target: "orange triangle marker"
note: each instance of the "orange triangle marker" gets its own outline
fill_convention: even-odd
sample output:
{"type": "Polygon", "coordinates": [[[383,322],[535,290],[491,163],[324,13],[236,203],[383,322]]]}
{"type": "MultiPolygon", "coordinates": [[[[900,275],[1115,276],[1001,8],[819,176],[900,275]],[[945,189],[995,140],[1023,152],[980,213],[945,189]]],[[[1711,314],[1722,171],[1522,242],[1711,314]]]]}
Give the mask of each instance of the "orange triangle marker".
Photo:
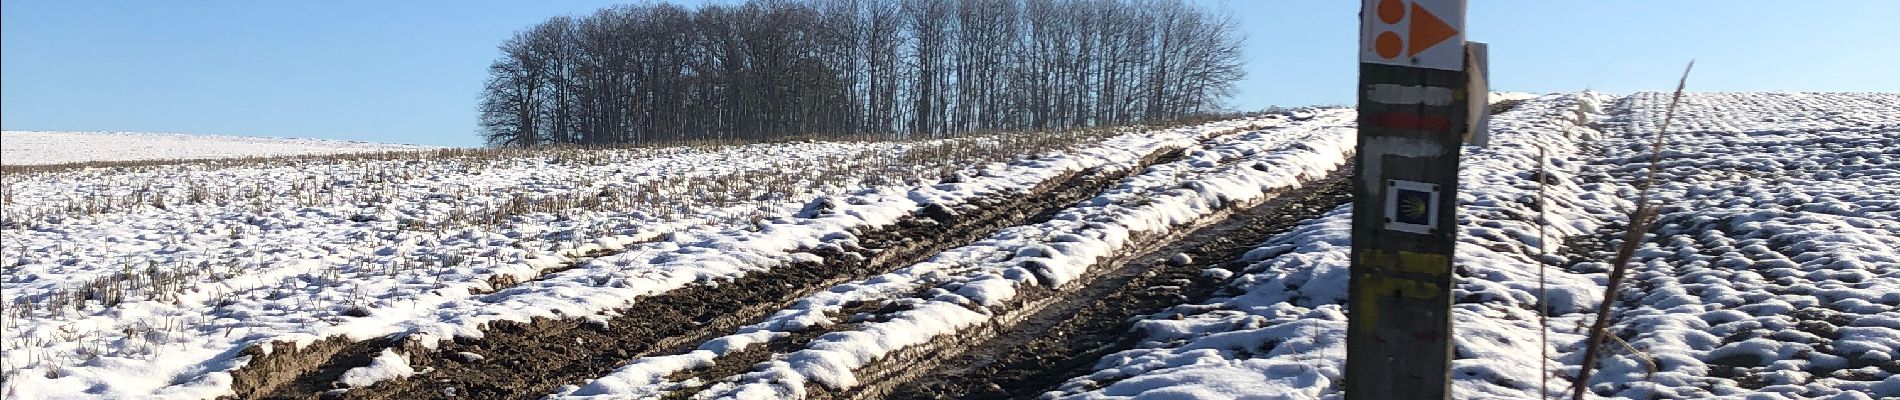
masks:
{"type": "Polygon", "coordinates": [[[1453,27],[1417,3],[1411,3],[1411,20],[1409,32],[1409,48],[1407,56],[1415,56],[1421,52],[1456,36],[1459,32],[1453,27]]]}

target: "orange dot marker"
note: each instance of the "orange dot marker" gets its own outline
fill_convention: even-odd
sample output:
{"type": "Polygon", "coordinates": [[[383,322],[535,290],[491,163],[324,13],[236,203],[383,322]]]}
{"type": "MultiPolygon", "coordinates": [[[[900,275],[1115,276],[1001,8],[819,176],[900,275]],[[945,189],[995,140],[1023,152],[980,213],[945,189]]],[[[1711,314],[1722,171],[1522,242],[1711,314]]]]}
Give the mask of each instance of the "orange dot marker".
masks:
{"type": "Polygon", "coordinates": [[[1403,49],[1402,39],[1395,32],[1387,31],[1379,34],[1375,39],[1374,50],[1380,57],[1390,59],[1398,57],[1403,49]]]}
{"type": "Polygon", "coordinates": [[[1377,15],[1381,20],[1387,24],[1397,24],[1403,19],[1405,11],[1405,4],[1400,0],[1382,0],[1377,6],[1377,15]]]}

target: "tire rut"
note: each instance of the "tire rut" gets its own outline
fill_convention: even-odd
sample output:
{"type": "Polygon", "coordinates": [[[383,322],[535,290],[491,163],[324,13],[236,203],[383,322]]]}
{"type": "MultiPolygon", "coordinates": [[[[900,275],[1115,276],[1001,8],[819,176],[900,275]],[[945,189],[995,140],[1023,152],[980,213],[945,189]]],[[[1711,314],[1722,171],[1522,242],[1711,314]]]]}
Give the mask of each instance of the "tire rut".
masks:
{"type": "MultiPolygon", "coordinates": [[[[231,372],[235,396],[225,396],[221,398],[299,398],[288,393],[318,393],[333,389],[325,382],[333,382],[350,368],[368,364],[375,353],[383,349],[398,348],[404,344],[398,338],[386,337],[357,341],[341,336],[334,336],[299,346],[296,342],[280,341],[262,345],[253,345],[239,351],[238,355],[251,357],[252,361],[244,367],[231,372]]],[[[572,254],[570,259],[559,265],[536,271],[533,278],[522,280],[510,275],[498,274],[484,279],[491,286],[486,290],[469,289],[472,296],[492,293],[577,267],[597,258],[620,254],[625,250],[596,249],[582,254],[572,254]]],[[[649,241],[628,243],[629,246],[649,241]]]]}
{"type": "MultiPolygon", "coordinates": [[[[780,355],[804,349],[814,340],[834,332],[854,330],[862,324],[855,316],[888,314],[905,308],[886,299],[849,303],[842,311],[827,312],[836,323],[816,329],[792,331],[786,336],[717,357],[707,366],[676,371],[665,378],[669,385],[678,385],[662,393],[660,398],[671,399],[689,398],[713,384],[749,372],[762,363],[775,359],[780,355]]],[[[1337,167],[1324,178],[1307,177],[1302,188],[1284,190],[1283,193],[1329,193],[1330,188],[1312,189],[1333,182],[1344,182],[1343,174],[1350,173],[1350,167],[1337,167]]],[[[1137,238],[1134,242],[1139,249],[1172,243],[1178,237],[1196,229],[1181,229],[1158,234],[1150,238],[1137,238]]],[[[1193,226],[1230,225],[1219,222],[1236,209],[1256,207],[1243,204],[1198,220],[1193,226]]],[[[1268,210],[1283,211],[1291,202],[1288,197],[1269,195],[1255,211],[1268,210]]],[[[890,372],[873,366],[871,371],[859,373],[860,381],[875,382],[890,372]]],[[[1039,287],[1029,287],[1021,290],[1036,292],[1035,297],[1052,301],[1062,294],[1039,287]]],[[[829,388],[815,386],[807,388],[819,398],[834,397],[829,388]]],[[[918,349],[902,349],[892,358],[908,360],[918,349]]],[[[925,293],[935,287],[923,287],[907,298],[926,297],[925,293]]],[[[1112,287],[1119,287],[1127,282],[1131,276],[1117,276],[1112,287]]],[[[1048,219],[1064,209],[1049,209],[1038,221],[1048,219]]],[[[694,349],[687,347],[665,354],[683,354],[694,349]]],[[[1239,230],[1224,226],[1216,236],[1239,230]]],[[[1289,226],[1310,217],[1298,217],[1282,225],[1289,226]]],[[[1349,190],[1349,185],[1337,188],[1336,192],[1342,194],[1349,190]]],[[[1020,311],[1018,302],[1004,308],[1020,311]]],[[[1318,209],[1309,213],[1315,217],[1326,209],[1318,209]]],[[[1197,277],[1201,270],[1195,269],[1189,275],[1197,277]]],[[[991,329],[986,324],[976,329],[991,329]]],[[[1144,254],[1137,250],[1132,254],[1144,254]]]]}
{"type": "Polygon", "coordinates": [[[1033,398],[1074,376],[1084,375],[1100,357],[1133,347],[1142,335],[1132,331],[1132,318],[1164,311],[1171,306],[1209,297],[1226,281],[1221,275],[1234,276],[1249,264],[1239,258],[1260,242],[1350,200],[1350,165],[1345,165],[1326,176],[1300,188],[1287,190],[1257,205],[1226,213],[1226,217],[1172,237],[1163,237],[1143,250],[1110,263],[1113,267],[1067,293],[1046,293],[1054,301],[1038,307],[1026,307],[1013,326],[998,327],[989,339],[965,338],[950,342],[967,344],[937,350],[932,358],[920,353],[918,360],[941,360],[892,365],[883,380],[846,392],[828,393],[836,398],[934,399],[939,398],[1033,398]],[[1210,274],[1204,271],[1215,268],[1235,274],[1210,274]]]}
{"type": "Polygon", "coordinates": [[[318,346],[341,347],[323,354],[304,354],[299,358],[323,360],[314,369],[306,365],[296,379],[284,379],[238,392],[242,398],[356,398],[365,399],[474,398],[479,399],[538,398],[560,385],[599,376],[635,358],[688,346],[733,330],[814,291],[920,261],[932,254],[979,240],[1004,227],[1024,224],[1086,198],[1153,164],[1179,159],[1185,151],[1172,147],[1150,154],[1130,169],[1082,171],[1051,179],[1029,190],[980,199],[956,208],[929,206],[888,227],[859,233],[857,245],[800,249],[820,256],[823,261],[793,263],[722,282],[696,284],[639,300],[613,312],[604,325],[584,318],[536,319],[526,322],[497,322],[485,327],[483,338],[455,338],[430,349],[412,341],[383,339],[349,343],[338,340],[319,341],[318,346]],[[338,373],[366,363],[370,356],[388,347],[410,354],[410,364],[422,372],[412,377],[344,391],[332,389],[338,373]]]}

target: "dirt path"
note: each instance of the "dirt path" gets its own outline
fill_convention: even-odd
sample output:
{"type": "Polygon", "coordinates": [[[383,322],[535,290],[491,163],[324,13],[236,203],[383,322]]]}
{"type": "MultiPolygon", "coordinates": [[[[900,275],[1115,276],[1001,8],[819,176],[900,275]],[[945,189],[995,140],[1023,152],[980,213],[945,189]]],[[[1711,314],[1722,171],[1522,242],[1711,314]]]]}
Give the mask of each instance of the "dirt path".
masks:
{"type": "Polygon", "coordinates": [[[985,341],[969,342],[970,346],[943,350],[944,360],[932,367],[913,362],[910,373],[890,374],[892,378],[840,397],[910,399],[939,398],[1032,398],[1073,376],[1082,375],[1102,356],[1132,347],[1139,335],[1131,331],[1130,317],[1161,312],[1170,306],[1209,296],[1224,281],[1220,275],[1203,272],[1213,267],[1236,272],[1247,264],[1238,258],[1256,244],[1304,220],[1311,219],[1350,199],[1349,166],[1315,183],[1237,212],[1218,222],[1191,231],[1175,239],[1149,247],[1148,251],[1126,258],[1094,280],[1023,317],[1020,322],[985,341]]]}
{"type": "MultiPolygon", "coordinates": [[[[1350,197],[1349,165],[1317,177],[1305,177],[1306,185],[1269,192],[1260,203],[1231,205],[1173,229],[1134,233],[1121,254],[1102,259],[1086,274],[1061,286],[1025,285],[1003,303],[986,306],[993,314],[986,321],[922,343],[897,349],[851,371],[855,384],[844,390],[818,381],[806,381],[800,393],[809,398],[987,398],[1031,396],[1083,372],[1101,356],[1133,345],[1138,335],[1129,331],[1129,317],[1151,314],[1185,301],[1206,297],[1245,263],[1237,261],[1244,252],[1276,233],[1342,205],[1350,197]]],[[[668,390],[665,398],[695,398],[709,394],[697,391],[722,388],[714,383],[731,382],[770,360],[808,347],[814,339],[859,328],[859,321],[875,321],[908,309],[907,300],[927,294],[923,292],[904,297],[849,304],[835,314],[844,322],[798,333],[763,346],[723,356],[710,368],[677,373],[666,380],[686,386],[668,390]]]]}
{"type": "MultiPolygon", "coordinates": [[[[1298,188],[1286,189],[1257,204],[1211,214],[1192,226],[1134,239],[1135,246],[1125,254],[1102,261],[1097,271],[1055,290],[1040,286],[1026,286],[1015,298],[993,308],[1000,312],[988,322],[923,344],[900,350],[852,372],[862,384],[842,391],[815,382],[805,387],[808,397],[864,399],[893,398],[987,398],[1032,397],[1070,377],[1082,374],[1101,356],[1131,347],[1140,334],[1129,331],[1131,317],[1155,313],[1177,304],[1211,295],[1231,274],[1211,270],[1238,271],[1247,265],[1238,259],[1246,251],[1275,234],[1345,203],[1350,197],[1349,165],[1298,188]]],[[[745,372],[764,360],[805,347],[808,341],[829,333],[854,329],[856,324],[849,322],[797,334],[789,339],[723,357],[714,367],[673,376],[670,381],[710,383],[745,372]]],[[[838,315],[878,314],[894,305],[880,300],[842,311],[838,315]]],[[[666,398],[693,398],[693,389],[670,392],[666,398]]]]}
{"type": "Polygon", "coordinates": [[[341,347],[325,357],[305,356],[300,358],[320,366],[301,365],[302,374],[238,392],[245,398],[354,398],[377,399],[458,398],[496,399],[539,398],[559,385],[598,376],[633,359],[693,344],[732,330],[815,290],[917,262],[938,252],[983,238],[1000,228],[1029,223],[1091,196],[1149,165],[1173,160],[1183,155],[1178,148],[1149,155],[1136,167],[1120,170],[1089,170],[1050,180],[1027,191],[980,200],[956,209],[930,206],[888,228],[858,233],[858,245],[808,250],[824,260],[787,265],[724,282],[691,286],[646,298],[617,311],[603,324],[582,318],[538,319],[525,323],[498,323],[486,328],[482,339],[460,338],[431,350],[414,343],[395,344],[388,340],[334,344],[341,347]],[[411,355],[411,364],[422,373],[410,378],[383,382],[373,386],[345,391],[332,389],[338,373],[367,363],[371,356],[392,345],[411,355]]]}

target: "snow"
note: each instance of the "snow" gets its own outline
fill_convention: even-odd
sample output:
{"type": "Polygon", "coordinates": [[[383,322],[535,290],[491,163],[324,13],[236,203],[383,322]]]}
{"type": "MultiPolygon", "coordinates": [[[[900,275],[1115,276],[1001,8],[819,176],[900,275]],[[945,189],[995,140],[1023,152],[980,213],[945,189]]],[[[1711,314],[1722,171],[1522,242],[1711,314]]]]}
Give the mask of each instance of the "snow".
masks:
{"type": "Polygon", "coordinates": [[[1059,288],[1082,277],[1100,260],[1127,251],[1135,236],[1160,234],[1207,219],[1221,216],[1220,212],[1261,201],[1273,190],[1296,187],[1345,163],[1353,139],[1350,123],[1357,115],[1348,110],[1333,109],[1316,111],[1309,120],[1291,124],[1278,119],[1270,129],[1218,138],[1195,147],[1182,160],[1153,166],[1096,197],[1059,212],[1045,223],[1006,228],[971,245],[943,252],[923,262],[864,280],[843,284],[796,301],[795,305],[727,337],[711,340],[689,354],[641,359],[583,386],[567,388],[556,396],[618,398],[652,396],[697,382],[666,382],[662,377],[686,369],[707,366],[720,355],[743,349],[732,342],[758,343],[776,334],[853,322],[853,328],[825,333],[800,349],[753,368],[753,372],[715,383],[697,396],[709,398],[794,398],[804,396],[808,382],[841,389],[859,385],[857,370],[879,359],[991,321],[1003,305],[1028,286],[1059,288]],[[902,310],[868,320],[832,320],[846,305],[869,301],[903,305],[902,310]]]}
{"type": "Polygon", "coordinates": [[[1535,99],[1544,96],[1543,94],[1528,92],[1493,91],[1489,93],[1487,100],[1493,103],[1508,101],[1523,101],[1535,99]]]}
{"type": "Polygon", "coordinates": [[[93,162],[235,158],[413,151],[430,150],[436,147],[411,145],[313,139],[115,132],[6,131],[0,133],[0,165],[37,165],[93,162]]]}
{"type": "MultiPolygon", "coordinates": [[[[1596,395],[1620,398],[1891,398],[1900,395],[1900,365],[1890,361],[1900,342],[1900,211],[1900,95],[1865,93],[1716,93],[1687,95],[1665,149],[1656,197],[1665,206],[1659,223],[1641,249],[1610,328],[1642,354],[1612,346],[1590,388],[1596,395]]],[[[1460,398],[1539,398],[1540,360],[1536,272],[1548,268],[1552,394],[1567,390],[1583,350],[1581,333],[1600,297],[1607,253],[1583,254],[1574,259],[1537,256],[1582,236],[1610,237],[1634,197],[1668,95],[1648,93],[1617,99],[1594,94],[1542,96],[1493,119],[1494,146],[1466,149],[1466,169],[1461,172],[1460,239],[1456,257],[1454,394],[1460,398]],[[1549,154],[1548,244],[1538,238],[1535,175],[1539,143],[1549,154]]],[[[1145,339],[1137,348],[1102,358],[1093,374],[1073,379],[1045,397],[1072,399],[1129,398],[1237,398],[1225,389],[1269,382],[1287,398],[1338,398],[1342,370],[1349,205],[1269,241],[1248,255],[1257,262],[1212,300],[1180,306],[1137,323],[1145,339]]]]}
{"type": "Polygon", "coordinates": [[[877,227],[931,204],[954,206],[977,198],[1021,190],[1068,172],[1128,165],[1157,148],[1186,145],[1244,123],[1232,121],[1159,132],[1125,131],[1075,137],[1041,146],[1002,136],[885,143],[811,142],[693,148],[513,151],[425,160],[304,160],[258,165],[188,164],[10,174],[0,266],[5,268],[4,366],[8,398],[172,397],[207,398],[231,394],[229,372],[251,361],[239,350],[283,341],[303,346],[328,337],[357,340],[394,335],[441,339],[477,334],[483,322],[561,315],[595,315],[624,305],[634,297],[782,265],[800,256],[787,252],[797,246],[852,239],[849,230],[877,227]],[[97,297],[74,305],[75,293],[123,293],[124,302],[104,305],[97,297]],[[809,218],[788,217],[818,202],[834,204],[831,211],[809,218]],[[494,279],[528,283],[495,292],[494,279]],[[936,183],[951,173],[965,177],[957,184],[936,183]],[[908,156],[910,151],[957,156],[908,156]],[[596,252],[619,253],[592,260],[596,252]]]}
{"type": "MultiPolygon", "coordinates": [[[[800,247],[843,244],[910,213],[1013,192],[1077,170],[1126,167],[1157,148],[1188,147],[1184,159],[1152,167],[1042,223],[1006,228],[984,240],[878,276],[837,285],[688,353],[640,359],[597,379],[564,388],[558,396],[623,398],[705,387],[707,397],[772,398],[800,395],[809,382],[839,388],[858,386],[858,367],[995,320],[998,309],[1032,290],[1057,289],[1088,279],[1098,263],[1134,242],[1215,218],[1344,163],[1353,135],[1351,111],[1305,108],[1290,119],[1241,120],[1151,132],[1122,132],[1029,151],[982,138],[898,143],[815,142],[697,148],[545,151],[409,160],[302,160],[256,165],[183,164],[8,174],[1,249],[0,367],[6,398],[209,398],[231,394],[231,371],[251,362],[240,350],[271,343],[401,336],[425,342],[478,335],[487,322],[599,315],[646,295],[783,266],[812,255],[793,252],[800,247]],[[837,329],[740,375],[707,382],[671,382],[667,377],[796,331],[837,329]],[[909,164],[908,152],[955,145],[963,156],[909,164]],[[859,301],[898,304],[894,313],[837,315],[859,301]],[[1266,130],[1215,137],[1215,133],[1256,124],[1266,130]]],[[[1655,197],[1664,207],[1616,302],[1613,331],[1639,353],[1614,347],[1589,386],[1598,396],[1680,398],[1900,398],[1900,93],[1713,93],[1687,95],[1664,151],[1655,197]]],[[[1619,98],[1588,92],[1537,96],[1492,119],[1490,145],[1464,149],[1456,257],[1454,389],[1460,398],[1537,398],[1544,351],[1551,353],[1552,395],[1567,388],[1581,358],[1582,329],[1601,299],[1607,254],[1561,254],[1584,237],[1612,238],[1637,191],[1668,96],[1652,92],[1619,98]],[[1549,172],[1546,207],[1536,206],[1538,166],[1549,172]],[[1551,311],[1549,331],[1536,323],[1540,303],[1551,311]],[[1539,302],[1540,268],[1550,291],[1539,302]]],[[[1341,207],[1259,245],[1240,274],[1212,268],[1203,273],[1231,280],[1216,295],[1138,319],[1138,346],[1103,358],[1090,373],[1062,384],[1049,398],[1337,398],[1343,366],[1349,207],[1341,207]]],[[[73,134],[4,133],[6,165],[114,159],[202,157],[136,147],[150,134],[76,152],[73,134]]],[[[416,373],[398,352],[383,352],[371,366],[348,371],[351,387],[416,373]]],[[[226,153],[276,147],[193,138],[162,145],[226,153]]],[[[286,148],[337,150],[351,145],[304,143],[286,148]]]]}
{"type": "Polygon", "coordinates": [[[1178,253],[1166,259],[1169,265],[1177,265],[1175,266],[1187,265],[1193,262],[1193,258],[1189,255],[1185,253],[1178,253]]]}
{"type": "MultiPolygon", "coordinates": [[[[1685,96],[1664,149],[1656,193],[1664,205],[1654,233],[1660,238],[1644,243],[1629,280],[1637,289],[1622,294],[1613,330],[1631,330],[1625,341],[1665,360],[1646,383],[1647,367],[1631,368],[1635,356],[1613,352],[1591,389],[1612,396],[1727,397],[1769,391],[1791,398],[1855,398],[1900,396],[1889,383],[1900,368],[1890,357],[1900,350],[1900,94],[1806,93],[1712,93],[1685,96]]],[[[1606,172],[1618,176],[1639,176],[1668,97],[1658,92],[1633,95],[1616,106],[1626,111],[1605,124],[1620,134],[1606,146],[1606,172]]]]}
{"type": "Polygon", "coordinates": [[[584,265],[488,296],[464,299],[439,305],[429,317],[409,320],[401,331],[441,340],[459,336],[480,337],[479,327],[497,320],[523,321],[533,317],[558,317],[562,315],[589,315],[625,306],[636,298],[670,290],[695,282],[727,280],[784,264],[800,256],[794,249],[846,243],[857,240],[850,232],[892,224],[902,217],[935,204],[954,205],[1029,187],[1062,174],[1093,168],[1129,168],[1144,156],[1165,147],[1185,146],[1211,135],[1246,125],[1249,121],[1230,121],[1193,127],[1119,137],[1106,141],[1102,147],[1084,149],[1073,154],[989,167],[959,182],[860,194],[835,202],[833,210],[812,218],[774,218],[760,222],[756,231],[727,229],[715,232],[677,232],[671,240],[638,246],[623,254],[593,260],[584,265]]]}
{"type": "MultiPolygon", "coordinates": [[[[1348,204],[1275,237],[1244,256],[1257,261],[1207,301],[1179,306],[1136,322],[1136,330],[1145,337],[1134,349],[1103,357],[1092,374],[1071,379],[1050,397],[1088,399],[1160,396],[1178,398],[1238,398],[1221,390],[1246,382],[1273,382],[1273,393],[1287,393],[1286,398],[1336,398],[1343,370],[1351,208],[1348,204]]],[[[1602,101],[1601,95],[1583,94],[1545,96],[1492,119],[1493,141],[1487,148],[1468,147],[1461,176],[1460,241],[1454,264],[1459,266],[1454,317],[1458,354],[1453,364],[1455,391],[1462,398],[1536,398],[1538,359],[1535,308],[1537,247],[1556,252],[1557,242],[1538,243],[1532,207],[1537,186],[1522,184],[1539,163],[1536,147],[1542,145],[1552,158],[1549,214],[1556,215],[1549,237],[1560,238],[1595,231],[1618,203],[1613,197],[1599,195],[1577,176],[1581,163],[1563,161],[1579,152],[1576,140],[1596,137],[1599,133],[1577,124],[1575,110],[1582,104],[1602,101]]],[[[1549,270],[1551,286],[1568,302],[1552,302],[1552,309],[1581,310],[1591,299],[1592,276],[1549,270]]],[[[1580,341],[1572,330],[1553,328],[1552,341],[1580,341]]],[[[1556,326],[1574,326],[1573,320],[1556,326]]]]}
{"type": "Polygon", "coordinates": [[[341,375],[338,381],[349,387],[365,387],[381,381],[409,377],[418,372],[408,364],[406,357],[390,349],[385,349],[370,361],[369,365],[353,368],[346,371],[341,375]]]}

